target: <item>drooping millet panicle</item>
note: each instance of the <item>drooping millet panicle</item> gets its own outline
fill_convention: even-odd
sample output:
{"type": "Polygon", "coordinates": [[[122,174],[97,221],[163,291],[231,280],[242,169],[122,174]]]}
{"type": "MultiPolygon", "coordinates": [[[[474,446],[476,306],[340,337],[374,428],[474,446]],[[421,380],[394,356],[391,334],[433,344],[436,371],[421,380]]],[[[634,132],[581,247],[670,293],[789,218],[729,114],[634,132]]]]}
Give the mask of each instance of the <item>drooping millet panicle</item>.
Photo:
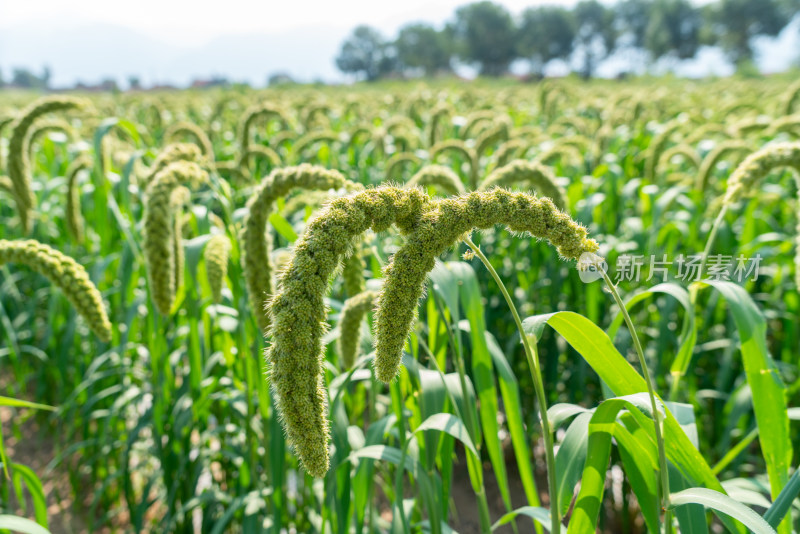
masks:
{"type": "Polygon", "coordinates": [[[276,118],[282,123],[283,128],[289,128],[290,122],[289,118],[285,111],[281,108],[267,103],[261,103],[250,107],[244,113],[242,121],[240,125],[238,137],[241,151],[244,152],[250,146],[250,131],[253,125],[258,121],[264,119],[276,118]]]}
{"type": "Polygon", "coordinates": [[[478,165],[479,167],[478,156],[473,148],[469,148],[461,139],[450,139],[441,142],[430,149],[430,155],[431,161],[435,161],[438,155],[448,152],[453,152],[458,154],[469,163],[469,182],[471,190],[477,188],[478,165]]]}
{"type": "Polygon", "coordinates": [[[352,297],[364,291],[365,287],[364,269],[365,265],[357,248],[356,250],[345,259],[342,272],[343,285],[345,292],[348,297],[352,297]]]}
{"type": "Polygon", "coordinates": [[[465,188],[460,178],[451,168],[440,165],[427,165],[421,169],[406,183],[406,187],[424,187],[432,185],[440,189],[447,194],[459,194],[465,192],[465,188]]]}
{"type": "Polygon", "coordinates": [[[192,138],[196,145],[199,146],[203,154],[209,162],[214,162],[214,152],[212,143],[205,131],[194,123],[188,122],[179,122],[170,126],[166,131],[164,135],[164,143],[174,143],[184,137],[188,137],[192,138]]]}
{"type": "Polygon", "coordinates": [[[22,240],[16,241],[0,240],[0,265],[7,263],[20,263],[28,266],[46,277],[54,284],[59,287],[69,301],[84,318],[92,331],[103,341],[111,341],[111,326],[99,291],[89,278],[84,268],[73,259],[50,247],[34,240],[22,240]]]}
{"type": "Polygon", "coordinates": [[[678,144],[664,151],[659,158],[656,168],[658,170],[669,166],[670,163],[674,157],[679,156],[685,161],[692,165],[697,170],[701,164],[701,161],[695,149],[688,145],[682,144],[678,144]]]}
{"type": "Polygon", "coordinates": [[[310,131],[319,124],[322,123],[324,128],[330,128],[330,120],[329,116],[332,111],[330,104],[323,102],[318,102],[313,104],[310,104],[304,108],[301,121],[306,131],[310,131]],[[320,120],[320,115],[323,120],[320,120]]]}
{"type": "Polygon", "coordinates": [[[483,155],[486,151],[486,150],[492,146],[507,140],[509,135],[509,131],[508,124],[504,122],[497,122],[497,123],[483,131],[481,133],[476,140],[475,147],[475,154],[479,157],[483,155]]]}
{"type": "Polygon", "coordinates": [[[184,216],[183,209],[189,202],[191,198],[191,192],[186,186],[178,186],[172,192],[170,196],[170,206],[173,214],[174,230],[172,235],[173,239],[174,277],[174,287],[176,291],[183,286],[185,266],[185,257],[183,244],[184,228],[184,221],[189,219],[184,216]]]}
{"type": "Polygon", "coordinates": [[[782,100],[782,105],[781,112],[785,115],[793,114],[795,105],[800,99],[800,81],[796,81],[787,89],[782,100]]]}
{"type": "Polygon", "coordinates": [[[243,176],[250,176],[249,164],[251,160],[263,159],[267,161],[272,168],[279,167],[282,163],[280,155],[272,148],[259,144],[251,144],[238,158],[237,165],[243,176]]]}
{"type": "Polygon", "coordinates": [[[147,171],[147,175],[141,180],[139,185],[141,190],[146,190],[153,181],[158,173],[172,163],[181,161],[200,162],[202,157],[200,149],[197,145],[190,143],[175,143],[166,146],[158,155],[147,171]]]}
{"type": "Polygon", "coordinates": [[[684,139],[684,143],[691,146],[712,136],[718,136],[726,138],[730,138],[731,133],[727,127],[721,124],[713,123],[706,123],[697,128],[684,139]]]}
{"type": "Polygon", "coordinates": [[[439,133],[438,132],[438,127],[442,118],[452,114],[452,107],[446,103],[439,103],[432,111],[428,126],[428,147],[432,147],[436,144],[439,133]]]}
{"type": "Polygon", "coordinates": [[[519,138],[512,138],[499,146],[493,155],[495,162],[498,167],[505,165],[511,160],[519,157],[521,152],[529,147],[529,143],[519,138]]]}
{"type": "Polygon", "coordinates": [[[59,95],[40,98],[24,109],[11,125],[8,154],[8,176],[14,187],[19,217],[25,232],[30,230],[30,212],[36,204],[36,200],[31,188],[29,151],[30,141],[30,130],[36,120],[44,115],[54,112],[76,109],[86,109],[91,106],[86,100],[59,95]]]}
{"type": "Polygon", "coordinates": [[[222,162],[214,162],[214,168],[215,172],[220,175],[227,178],[231,183],[248,183],[252,178],[243,173],[237,161],[224,161],[222,162]]]}
{"type": "Polygon", "coordinates": [[[557,157],[568,158],[574,165],[579,166],[583,164],[584,160],[580,150],[574,146],[569,144],[556,144],[544,150],[535,156],[532,161],[536,163],[545,164],[552,159],[557,157]]]}
{"type": "MultiPolygon", "coordinates": [[[[15,119],[14,115],[0,116],[0,135],[5,127],[12,123],[15,119]]],[[[3,157],[2,150],[0,150],[0,170],[5,168],[3,161],[3,157]]]]}
{"type": "Polygon", "coordinates": [[[459,138],[463,140],[472,138],[475,134],[474,130],[476,130],[478,126],[485,122],[493,122],[498,116],[496,112],[492,110],[479,110],[472,113],[468,116],[464,125],[459,132],[459,138]]]}
{"type": "Polygon", "coordinates": [[[207,278],[211,291],[214,302],[219,302],[221,297],[221,291],[227,275],[228,261],[231,248],[231,244],[230,240],[226,235],[220,234],[214,234],[206,244],[203,253],[205,264],[207,278]]]}
{"type": "Polygon", "coordinates": [[[750,153],[754,151],[751,143],[740,140],[727,140],[719,143],[704,157],[699,168],[695,184],[695,189],[699,191],[705,191],[708,184],[708,180],[717,164],[726,154],[738,152],[745,153],[750,153]]]}
{"type": "Polygon", "coordinates": [[[334,199],[310,222],[295,247],[291,263],[283,273],[277,290],[270,303],[272,326],[268,337],[273,341],[266,353],[270,364],[270,376],[282,422],[288,438],[308,473],[316,477],[323,477],[329,466],[329,424],[326,414],[327,394],[324,388],[322,340],[326,327],[326,309],[324,298],[327,293],[331,276],[336,270],[343,255],[351,248],[354,241],[370,228],[376,232],[384,231],[394,224],[404,234],[414,230],[430,199],[419,190],[385,186],[334,199]]]}
{"type": "Polygon", "coordinates": [[[418,301],[423,294],[425,278],[434,266],[436,258],[458,242],[463,236],[474,229],[485,229],[501,223],[514,232],[524,232],[541,239],[546,239],[566,259],[578,259],[582,253],[597,252],[598,244],[587,237],[586,229],[556,208],[551,200],[523,193],[513,193],[500,188],[485,192],[476,192],[436,201],[425,213],[402,247],[394,254],[386,272],[385,282],[379,298],[376,314],[376,350],[375,367],[376,377],[383,382],[390,382],[398,372],[404,345],[416,313],[418,301]]]}
{"type": "Polygon", "coordinates": [[[322,130],[318,131],[313,131],[299,138],[292,146],[292,153],[298,161],[303,161],[303,154],[314,145],[318,143],[327,143],[329,144],[340,140],[338,134],[331,130],[322,130]]]}
{"type": "Polygon", "coordinates": [[[36,122],[31,128],[28,133],[29,137],[28,146],[32,156],[34,145],[42,136],[54,132],[64,134],[69,141],[77,139],[78,135],[74,127],[68,122],[62,119],[55,118],[45,119],[36,122]]]}
{"type": "Polygon", "coordinates": [[[555,176],[550,168],[538,163],[524,160],[515,160],[510,163],[493,171],[481,184],[479,190],[484,191],[497,187],[508,187],[518,184],[531,188],[540,195],[551,199],[559,210],[564,210],[567,205],[566,194],[556,182],[555,176]]]}
{"type": "Polygon", "coordinates": [[[173,210],[174,202],[181,199],[173,197],[173,192],[184,184],[195,184],[205,182],[208,176],[195,162],[177,161],[166,166],[158,173],[148,189],[145,202],[144,225],[144,253],[151,293],[157,310],[164,315],[169,314],[175,296],[177,278],[183,273],[178,273],[177,264],[183,258],[176,258],[177,240],[175,233],[177,218],[173,210]]]}
{"type": "Polygon", "coordinates": [[[288,167],[275,170],[263,180],[249,199],[242,232],[242,265],[251,304],[259,326],[263,331],[269,327],[269,316],[264,309],[264,302],[272,294],[273,288],[272,280],[273,270],[270,258],[270,243],[266,227],[275,201],[297,188],[327,190],[344,188],[357,189],[359,185],[349,181],[337,171],[307,164],[302,164],[295,167],[288,167]]]}
{"type": "Polygon", "coordinates": [[[777,119],[768,127],[764,133],[765,137],[774,137],[781,133],[793,133],[797,136],[800,131],[800,113],[797,114],[784,116],[777,119]]]}
{"type": "Polygon", "coordinates": [[[400,152],[393,155],[386,161],[384,174],[385,180],[389,181],[394,180],[396,171],[401,168],[403,164],[411,163],[418,166],[421,162],[421,159],[415,154],[411,152],[400,152]]]}
{"type": "Polygon", "coordinates": [[[734,138],[741,138],[746,137],[752,133],[764,131],[772,125],[773,121],[768,117],[760,116],[746,117],[734,123],[730,127],[734,138]]]}
{"type": "Polygon", "coordinates": [[[72,162],[69,166],[66,172],[67,186],[67,192],[65,212],[68,231],[78,243],[82,243],[84,238],[84,229],[83,218],[81,213],[80,192],[77,179],[81,171],[87,169],[91,169],[93,162],[91,158],[88,154],[83,154],[72,162]]]}
{"type": "Polygon", "coordinates": [[[793,142],[789,143],[777,143],[768,145],[747,157],[734,171],[728,180],[726,192],[723,201],[724,205],[731,204],[741,199],[744,195],[754,192],[762,179],[768,175],[771,170],[782,167],[790,167],[800,172],[800,142],[793,142]]]}
{"type": "Polygon", "coordinates": [[[352,367],[358,356],[363,320],[368,311],[372,309],[378,296],[378,292],[372,291],[364,291],[351,297],[345,301],[341,311],[339,324],[340,328],[339,347],[342,368],[348,370],[352,367]]]}
{"type": "Polygon", "coordinates": [[[654,136],[646,151],[645,172],[645,178],[651,182],[654,180],[658,161],[668,142],[671,136],[681,128],[686,122],[678,118],[666,123],[660,132],[654,136]]]}

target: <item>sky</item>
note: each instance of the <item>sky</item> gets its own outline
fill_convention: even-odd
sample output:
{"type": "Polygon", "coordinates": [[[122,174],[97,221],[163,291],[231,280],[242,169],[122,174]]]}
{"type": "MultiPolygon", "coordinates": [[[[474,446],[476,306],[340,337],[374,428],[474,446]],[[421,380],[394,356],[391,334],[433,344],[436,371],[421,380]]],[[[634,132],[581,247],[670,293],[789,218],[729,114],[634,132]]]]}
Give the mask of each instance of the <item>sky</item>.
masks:
{"type": "MultiPolygon", "coordinates": [[[[45,64],[51,68],[55,85],[67,85],[79,80],[94,83],[109,75],[125,85],[128,75],[139,75],[144,83],[187,83],[194,78],[217,74],[263,86],[269,73],[285,71],[304,81],[318,79],[337,81],[342,79],[333,62],[342,41],[357,24],[370,24],[391,38],[406,23],[421,21],[442,25],[465,0],[339,0],[335,1],[287,0],[267,0],[259,2],[240,0],[140,0],[136,2],[111,2],[107,0],[30,0],[24,1],[0,0],[0,69],[8,77],[13,67],[26,66],[38,72],[45,64]]],[[[767,41],[760,45],[760,65],[767,71],[783,70],[792,61],[795,51],[800,49],[800,21],[796,21],[777,41],[767,41]]],[[[704,50],[699,59],[682,66],[678,71],[695,76],[705,73],[726,74],[731,70],[718,50],[704,50]]],[[[500,0],[515,16],[528,6],[544,3],[571,6],[577,0],[500,0]]],[[[620,66],[619,59],[606,64],[601,72],[611,76],[620,66]]],[[[556,74],[566,68],[554,65],[556,74]]]]}

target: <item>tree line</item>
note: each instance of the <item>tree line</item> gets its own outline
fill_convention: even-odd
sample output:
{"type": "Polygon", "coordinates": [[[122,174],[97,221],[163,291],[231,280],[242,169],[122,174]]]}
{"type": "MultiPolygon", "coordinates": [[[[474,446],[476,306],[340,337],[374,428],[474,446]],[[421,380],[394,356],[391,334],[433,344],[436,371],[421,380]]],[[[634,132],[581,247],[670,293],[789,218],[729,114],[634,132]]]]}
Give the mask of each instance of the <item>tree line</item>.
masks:
{"type": "Polygon", "coordinates": [[[609,7],[595,0],[582,0],[571,9],[552,5],[529,7],[516,18],[503,5],[489,1],[479,1],[458,8],[451,20],[440,29],[426,23],[412,23],[401,28],[394,40],[388,40],[377,30],[365,25],[358,26],[344,42],[335,61],[338,68],[344,73],[356,75],[370,81],[385,77],[428,76],[452,72],[454,60],[477,66],[482,76],[499,76],[507,73],[512,62],[519,59],[527,60],[532,76],[541,76],[546,65],[553,60],[575,61],[585,79],[593,76],[599,63],[616,51],[627,49],[642,51],[651,63],[663,58],[682,60],[694,57],[701,46],[719,46],[738,69],[751,63],[754,55],[753,40],[759,36],[777,36],[800,10],[800,0],[716,0],[703,5],[695,5],[689,0],[620,0],[609,7]]]}

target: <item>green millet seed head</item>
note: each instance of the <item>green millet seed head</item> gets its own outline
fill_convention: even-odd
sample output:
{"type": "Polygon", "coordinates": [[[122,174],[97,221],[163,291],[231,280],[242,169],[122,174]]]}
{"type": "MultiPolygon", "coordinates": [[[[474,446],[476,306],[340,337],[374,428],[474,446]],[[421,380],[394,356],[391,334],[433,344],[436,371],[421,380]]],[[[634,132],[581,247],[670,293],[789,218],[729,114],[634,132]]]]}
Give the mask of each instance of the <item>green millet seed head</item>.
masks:
{"type": "Polygon", "coordinates": [[[515,138],[507,141],[498,147],[497,151],[494,154],[494,158],[498,166],[502,166],[506,164],[511,160],[519,156],[521,152],[529,147],[528,143],[521,139],[515,138]]]}
{"type": "Polygon", "coordinates": [[[446,152],[452,152],[458,154],[469,163],[469,181],[471,189],[477,188],[477,177],[479,164],[478,155],[474,149],[468,147],[462,140],[456,139],[450,139],[439,143],[430,149],[430,155],[431,161],[435,161],[436,157],[446,152]]]}
{"type": "Polygon", "coordinates": [[[264,119],[274,118],[279,120],[284,128],[288,128],[290,123],[288,116],[284,110],[279,107],[266,103],[260,103],[249,108],[244,112],[242,121],[239,128],[239,138],[240,148],[243,153],[250,146],[250,131],[253,125],[259,120],[264,119]]]}
{"type": "Polygon", "coordinates": [[[324,130],[320,131],[313,131],[303,136],[296,141],[292,147],[293,156],[301,160],[303,159],[303,154],[314,145],[318,143],[332,143],[339,140],[339,135],[335,132],[331,130],[324,130]]]}
{"type": "Polygon", "coordinates": [[[249,165],[250,161],[261,159],[266,160],[272,168],[280,167],[282,163],[280,155],[274,149],[260,144],[254,145],[251,144],[240,156],[238,160],[237,165],[243,176],[250,176],[249,165]]]}
{"type": "Polygon", "coordinates": [[[263,330],[269,327],[269,316],[264,310],[264,302],[272,294],[273,288],[272,280],[273,270],[270,259],[270,244],[266,230],[267,222],[277,199],[287,195],[295,188],[326,190],[345,188],[353,190],[361,186],[347,180],[340,172],[308,164],[302,164],[298,166],[277,169],[270,173],[256,189],[248,202],[242,233],[242,265],[250,299],[259,327],[263,330]]]}
{"type": "Polygon", "coordinates": [[[717,144],[703,159],[697,174],[695,185],[695,189],[699,191],[705,191],[709,179],[717,164],[726,154],[739,152],[740,153],[749,153],[753,152],[753,148],[750,142],[738,140],[726,140],[717,144]]]}
{"type": "Polygon", "coordinates": [[[183,244],[184,228],[184,222],[189,214],[184,215],[183,208],[190,202],[191,196],[190,190],[184,186],[178,186],[172,192],[170,196],[170,206],[173,214],[174,226],[173,235],[174,281],[174,287],[176,291],[183,286],[185,266],[185,257],[183,244]]]}
{"type": "Polygon", "coordinates": [[[158,173],[172,163],[181,161],[196,162],[200,162],[202,157],[200,149],[197,145],[189,143],[173,143],[165,147],[158,155],[148,170],[147,175],[141,182],[140,187],[144,192],[153,181],[158,173]]]}
{"type": "Polygon", "coordinates": [[[476,140],[475,149],[475,153],[479,156],[483,155],[487,149],[500,143],[507,140],[509,135],[509,131],[508,124],[504,122],[497,122],[497,123],[483,131],[476,140]]]}
{"type": "Polygon", "coordinates": [[[55,132],[63,134],[70,140],[76,139],[78,135],[75,129],[65,120],[58,118],[51,118],[37,121],[29,131],[29,135],[28,146],[32,156],[34,145],[39,139],[47,134],[55,132]]]}
{"type": "Polygon", "coordinates": [[[206,244],[204,250],[204,256],[207,278],[211,291],[214,302],[219,302],[221,297],[221,291],[224,284],[227,273],[228,261],[231,248],[231,242],[227,236],[220,234],[215,234],[206,244]]]}
{"type": "Polygon", "coordinates": [[[93,163],[91,158],[88,154],[83,154],[72,162],[69,166],[66,172],[67,183],[66,216],[67,228],[76,241],[79,243],[83,242],[84,236],[84,231],[83,218],[81,213],[80,192],[78,185],[78,176],[81,171],[87,169],[91,169],[93,163]]]}
{"type": "Polygon", "coordinates": [[[451,168],[438,165],[427,165],[421,169],[407,182],[406,187],[423,187],[431,185],[435,186],[448,194],[460,194],[465,192],[465,188],[460,178],[451,168]]]}
{"type": "Polygon", "coordinates": [[[545,164],[550,160],[556,157],[568,158],[574,166],[579,166],[583,164],[584,158],[581,152],[574,146],[570,144],[557,144],[544,150],[535,156],[532,161],[538,163],[545,164]]]}
{"type": "Polygon", "coordinates": [[[339,347],[342,368],[348,370],[352,367],[358,356],[359,345],[361,337],[362,323],[365,316],[373,307],[378,295],[376,291],[364,291],[346,300],[341,311],[339,324],[340,328],[339,347]]]}
{"type": "Polygon", "coordinates": [[[793,142],[789,143],[776,143],[767,146],[747,157],[734,171],[728,180],[726,193],[723,199],[723,205],[735,203],[745,195],[753,192],[763,178],[767,176],[771,170],[782,167],[790,167],[800,172],[800,142],[793,142]]]}
{"type": "Polygon", "coordinates": [[[701,164],[700,158],[694,148],[685,144],[678,144],[668,149],[661,154],[657,163],[656,170],[667,168],[674,157],[678,156],[683,158],[683,160],[691,164],[697,170],[701,164]]]}
{"type": "Polygon", "coordinates": [[[411,152],[401,152],[393,155],[386,161],[384,176],[387,181],[393,180],[397,171],[405,164],[410,163],[417,165],[421,164],[421,159],[415,154],[411,152]]]}
{"type": "Polygon", "coordinates": [[[653,181],[657,168],[657,163],[671,136],[681,128],[686,122],[682,119],[674,119],[665,125],[660,133],[656,134],[653,138],[646,153],[645,178],[649,181],[653,181]]]}
{"type": "Polygon", "coordinates": [[[0,265],[7,263],[20,263],[26,265],[46,277],[61,290],[79,314],[83,316],[92,331],[103,341],[111,341],[111,326],[100,294],[83,267],[68,256],[34,240],[22,240],[16,241],[0,240],[0,265]]]}
{"type": "Polygon", "coordinates": [[[362,234],[370,229],[376,232],[386,231],[393,224],[406,234],[414,230],[430,201],[429,197],[419,190],[384,186],[334,199],[309,222],[305,232],[297,242],[290,265],[283,271],[278,288],[270,303],[272,324],[268,337],[273,342],[267,350],[271,382],[274,389],[277,405],[288,438],[308,473],[316,477],[323,477],[329,466],[329,424],[326,412],[327,393],[324,388],[322,338],[325,332],[327,315],[324,300],[330,281],[342,258],[362,234]]]}
{"type": "Polygon", "coordinates": [[[567,204],[566,195],[562,188],[556,183],[554,174],[550,168],[538,163],[521,160],[516,160],[504,166],[496,169],[481,183],[479,190],[484,191],[497,187],[509,187],[516,184],[520,184],[531,188],[542,196],[550,198],[560,210],[564,210],[567,204]]]}
{"type": "Polygon", "coordinates": [[[577,259],[584,253],[597,251],[599,244],[587,237],[586,229],[556,208],[550,198],[540,198],[524,193],[513,193],[500,188],[485,192],[476,192],[436,201],[425,213],[402,247],[395,253],[387,269],[376,312],[376,347],[375,370],[377,379],[389,383],[398,373],[404,345],[411,328],[419,300],[423,294],[425,278],[434,266],[436,258],[458,242],[466,234],[474,229],[486,229],[498,224],[505,225],[511,232],[523,232],[548,241],[565,259],[577,259]]]}
{"type": "Polygon", "coordinates": [[[176,221],[175,206],[185,199],[180,197],[186,194],[179,189],[183,184],[195,184],[205,182],[208,176],[195,162],[178,161],[169,164],[158,173],[148,189],[145,203],[144,226],[144,254],[150,285],[151,293],[157,310],[166,316],[170,312],[182,271],[182,247],[179,242],[180,234],[176,234],[176,221]]]}
{"type": "Polygon", "coordinates": [[[30,230],[30,212],[36,204],[36,200],[31,188],[30,164],[29,157],[31,128],[37,119],[49,113],[74,109],[88,109],[91,105],[87,100],[58,95],[40,98],[24,109],[14,121],[11,126],[8,150],[8,176],[14,186],[15,196],[19,216],[25,233],[30,230]]]}
{"type": "MultiPolygon", "coordinates": [[[[190,122],[179,122],[170,126],[164,134],[164,139],[166,143],[172,143],[183,137],[188,137],[192,138],[208,161],[214,162],[214,155],[213,146],[208,136],[204,130],[195,124],[190,122]]],[[[197,158],[183,158],[181,159],[197,160],[197,158]]]]}
{"type": "Polygon", "coordinates": [[[430,147],[435,145],[438,137],[438,125],[443,117],[451,115],[453,113],[451,106],[446,103],[440,103],[435,107],[431,113],[431,117],[428,126],[428,146],[430,147]]]}

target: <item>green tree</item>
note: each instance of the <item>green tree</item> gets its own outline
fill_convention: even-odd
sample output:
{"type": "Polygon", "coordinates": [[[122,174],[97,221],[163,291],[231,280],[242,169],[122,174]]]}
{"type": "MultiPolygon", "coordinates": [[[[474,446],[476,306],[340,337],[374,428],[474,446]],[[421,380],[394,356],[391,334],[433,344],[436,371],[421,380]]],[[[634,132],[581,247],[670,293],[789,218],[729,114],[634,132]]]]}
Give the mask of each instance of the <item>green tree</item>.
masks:
{"type": "Polygon", "coordinates": [[[457,41],[459,55],[466,61],[479,64],[481,75],[498,76],[506,73],[510,63],[516,58],[514,22],[508,10],[501,5],[488,1],[481,1],[458,8],[451,29],[457,41]]]}
{"type": "Polygon", "coordinates": [[[574,7],[574,15],[576,22],[575,48],[581,51],[582,57],[581,75],[586,79],[591,78],[599,62],[612,53],[616,46],[618,31],[615,25],[614,11],[604,6],[596,0],[583,0],[574,7]]]}
{"type": "Polygon", "coordinates": [[[709,6],[704,12],[712,42],[721,45],[730,59],[738,66],[753,60],[752,39],[757,36],[776,36],[789,22],[792,12],[797,9],[794,3],[780,0],[721,0],[709,6]]]}
{"type": "Polygon", "coordinates": [[[401,29],[395,42],[398,61],[403,68],[422,69],[426,76],[433,76],[438,72],[451,70],[451,60],[453,49],[449,35],[444,31],[439,31],[427,24],[418,23],[405,26],[401,29]]]}
{"type": "Polygon", "coordinates": [[[687,0],[656,0],[652,6],[650,21],[647,27],[644,42],[645,47],[654,60],[670,55],[683,59],[694,57],[700,45],[700,31],[703,23],[701,13],[687,0]]]}
{"type": "Polygon", "coordinates": [[[519,56],[530,60],[531,72],[540,75],[546,64],[552,60],[557,59],[567,60],[573,51],[573,42],[575,38],[575,31],[574,20],[570,11],[561,7],[551,6],[546,6],[535,8],[528,8],[523,12],[517,39],[517,51],[519,56]]]}
{"type": "Polygon", "coordinates": [[[645,40],[653,9],[654,0],[623,0],[616,5],[615,12],[617,30],[621,38],[625,36],[626,44],[635,48],[645,49],[645,40]]]}
{"type": "Polygon", "coordinates": [[[343,43],[339,54],[335,60],[337,66],[343,73],[362,74],[369,81],[373,81],[394,71],[397,63],[393,47],[388,43],[377,30],[365,25],[356,27],[348,39],[343,43]]]}

